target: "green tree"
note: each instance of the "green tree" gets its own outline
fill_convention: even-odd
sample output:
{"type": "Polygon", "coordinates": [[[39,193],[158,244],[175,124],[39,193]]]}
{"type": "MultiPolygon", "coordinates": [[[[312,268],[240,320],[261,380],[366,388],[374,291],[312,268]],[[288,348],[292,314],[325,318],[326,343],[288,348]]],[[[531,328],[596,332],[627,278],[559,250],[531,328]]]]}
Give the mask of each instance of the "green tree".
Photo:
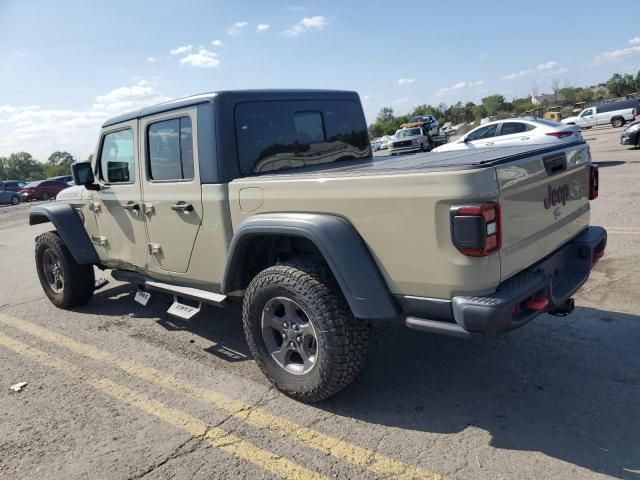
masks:
{"type": "Polygon", "coordinates": [[[635,80],[633,76],[629,74],[622,75],[615,73],[606,83],[606,87],[607,87],[612,98],[621,97],[627,94],[632,93],[635,89],[635,80]]]}
{"type": "Polygon", "coordinates": [[[395,120],[394,113],[393,109],[389,107],[383,107],[376,118],[376,123],[390,123],[394,121],[395,120]]]}
{"type": "Polygon", "coordinates": [[[57,176],[70,174],[71,170],[71,166],[75,160],[71,154],[65,151],[54,151],[49,157],[43,168],[44,174],[47,178],[57,176]]]}
{"type": "Polygon", "coordinates": [[[500,111],[504,109],[504,105],[505,99],[503,95],[495,94],[490,96],[482,98],[482,105],[485,109],[487,114],[490,116],[496,115],[500,111]]]}
{"type": "Polygon", "coordinates": [[[31,154],[27,152],[11,153],[2,163],[4,164],[3,170],[4,179],[33,180],[42,178],[43,174],[43,168],[42,164],[35,160],[31,154]]]}

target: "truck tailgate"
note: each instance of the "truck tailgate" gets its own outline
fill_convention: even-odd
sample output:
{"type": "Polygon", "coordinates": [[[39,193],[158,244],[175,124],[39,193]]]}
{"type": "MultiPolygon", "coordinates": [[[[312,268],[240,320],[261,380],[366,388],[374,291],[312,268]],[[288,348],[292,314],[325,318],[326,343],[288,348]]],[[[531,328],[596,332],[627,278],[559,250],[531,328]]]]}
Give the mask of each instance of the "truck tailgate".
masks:
{"type": "Polygon", "coordinates": [[[505,280],[550,254],[583,230],[589,223],[590,155],[588,147],[584,142],[557,149],[543,149],[495,166],[500,193],[499,198],[502,214],[501,280],[505,280]]]}

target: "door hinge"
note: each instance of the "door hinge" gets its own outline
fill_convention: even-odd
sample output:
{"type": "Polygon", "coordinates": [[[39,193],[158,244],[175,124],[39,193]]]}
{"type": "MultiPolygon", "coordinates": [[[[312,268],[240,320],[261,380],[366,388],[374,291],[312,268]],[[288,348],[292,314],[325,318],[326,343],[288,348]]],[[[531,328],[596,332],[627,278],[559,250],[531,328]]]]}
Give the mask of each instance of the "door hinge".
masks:
{"type": "Polygon", "coordinates": [[[148,246],[148,250],[151,255],[153,255],[161,253],[161,245],[156,243],[148,243],[147,246],[148,246]]]}
{"type": "Polygon", "coordinates": [[[93,243],[97,244],[99,246],[105,246],[107,243],[107,238],[103,236],[99,236],[93,235],[91,237],[93,243]]]}
{"type": "Polygon", "coordinates": [[[143,204],[144,210],[144,214],[146,215],[150,215],[154,213],[154,207],[153,203],[148,202],[143,204]]]}

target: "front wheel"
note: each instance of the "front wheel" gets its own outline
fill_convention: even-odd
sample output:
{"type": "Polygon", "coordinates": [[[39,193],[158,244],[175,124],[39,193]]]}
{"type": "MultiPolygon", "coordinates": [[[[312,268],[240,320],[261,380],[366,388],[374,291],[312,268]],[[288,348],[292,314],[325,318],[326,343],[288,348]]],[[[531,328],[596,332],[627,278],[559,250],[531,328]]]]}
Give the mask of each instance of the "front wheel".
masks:
{"type": "Polygon", "coordinates": [[[65,244],[56,232],[48,232],[36,237],[35,259],[38,276],[42,287],[46,295],[54,305],[60,308],[69,308],[82,305],[88,302],[94,294],[95,280],[93,265],[78,264],[73,257],[65,244]]]}
{"type": "Polygon", "coordinates": [[[18,205],[20,202],[20,197],[16,195],[15,195],[11,197],[11,204],[14,205],[18,205]]]}
{"type": "Polygon", "coordinates": [[[333,395],[353,382],[365,364],[369,340],[369,322],[354,318],[343,296],[330,271],[321,261],[301,260],[267,268],[254,277],[246,291],[243,306],[243,323],[246,339],[258,365],[267,378],[282,392],[295,399],[307,402],[318,402],[333,395]]]}
{"type": "Polygon", "coordinates": [[[50,195],[46,192],[44,192],[41,197],[42,200],[46,201],[50,199],[50,195]]]}

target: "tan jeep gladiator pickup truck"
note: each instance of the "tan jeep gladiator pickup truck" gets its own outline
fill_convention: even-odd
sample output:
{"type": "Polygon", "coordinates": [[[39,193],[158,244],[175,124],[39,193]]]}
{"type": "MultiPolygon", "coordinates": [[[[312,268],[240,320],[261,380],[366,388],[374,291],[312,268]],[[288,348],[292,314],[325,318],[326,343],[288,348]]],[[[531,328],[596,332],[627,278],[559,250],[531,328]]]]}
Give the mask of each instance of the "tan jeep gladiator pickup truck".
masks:
{"type": "Polygon", "coordinates": [[[339,91],[222,91],[173,101],[113,118],[103,125],[93,162],[73,165],[76,186],[61,192],[56,202],[32,207],[30,224],[51,222],[56,230],[36,237],[36,266],[44,292],[57,307],[69,308],[88,302],[95,289],[94,267],[112,270],[112,277],[138,285],[141,301],[155,290],[175,296],[169,312],[186,318],[198,312],[201,303],[221,304],[234,298],[243,300],[242,320],[248,344],[263,373],[283,392],[302,401],[319,401],[336,393],[356,378],[366,359],[370,321],[399,319],[412,329],[461,336],[492,335],[519,327],[544,312],[565,315],[573,310],[572,296],[586,280],[594,263],[605,253],[606,231],[589,225],[590,200],[597,196],[597,167],[591,165],[590,149],[581,138],[552,147],[514,147],[468,152],[425,153],[403,157],[372,157],[364,115],[357,93],[339,91]]]}

